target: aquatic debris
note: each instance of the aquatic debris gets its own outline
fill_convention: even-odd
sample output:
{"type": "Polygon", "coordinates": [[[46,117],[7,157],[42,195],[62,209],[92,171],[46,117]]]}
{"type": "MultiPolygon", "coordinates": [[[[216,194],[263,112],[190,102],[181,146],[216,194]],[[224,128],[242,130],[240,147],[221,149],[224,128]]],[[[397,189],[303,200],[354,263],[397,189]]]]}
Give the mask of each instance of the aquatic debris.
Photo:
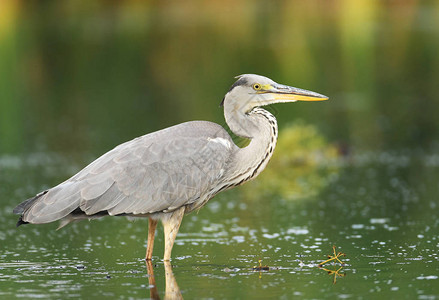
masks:
{"type": "Polygon", "coordinates": [[[264,266],[262,266],[262,261],[261,258],[259,261],[259,265],[258,266],[254,266],[252,269],[252,270],[257,271],[266,271],[270,270],[270,267],[266,265],[264,266]]]}
{"type": "Polygon", "coordinates": [[[238,268],[231,268],[227,267],[221,270],[224,272],[228,272],[226,273],[233,272],[238,272],[242,269],[238,268]]]}
{"type": "Polygon", "coordinates": [[[337,246],[333,245],[333,251],[334,255],[328,255],[328,259],[325,261],[321,262],[318,266],[318,267],[322,267],[325,263],[335,260],[333,261],[337,261],[341,264],[344,265],[344,263],[338,258],[341,256],[346,256],[346,254],[341,252],[336,253],[336,247],[337,246]]]}
{"type": "Polygon", "coordinates": [[[299,266],[300,268],[307,267],[312,268],[317,266],[321,266],[313,263],[306,264],[302,261],[299,261],[299,266]]]}

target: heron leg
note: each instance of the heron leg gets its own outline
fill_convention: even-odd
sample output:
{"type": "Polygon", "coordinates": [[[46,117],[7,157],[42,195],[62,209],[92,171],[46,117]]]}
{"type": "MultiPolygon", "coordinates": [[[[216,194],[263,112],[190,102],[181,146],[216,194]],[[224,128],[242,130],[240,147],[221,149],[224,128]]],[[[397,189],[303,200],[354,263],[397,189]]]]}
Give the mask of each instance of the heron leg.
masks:
{"type": "Polygon", "coordinates": [[[158,221],[153,219],[149,218],[148,235],[147,247],[146,254],[146,259],[147,261],[152,259],[153,248],[154,242],[155,232],[158,221]]]}
{"type": "Polygon", "coordinates": [[[175,239],[179,229],[182,219],[184,215],[185,207],[181,207],[164,217],[162,221],[164,227],[165,245],[164,257],[164,261],[169,261],[171,257],[171,253],[175,239]]]}

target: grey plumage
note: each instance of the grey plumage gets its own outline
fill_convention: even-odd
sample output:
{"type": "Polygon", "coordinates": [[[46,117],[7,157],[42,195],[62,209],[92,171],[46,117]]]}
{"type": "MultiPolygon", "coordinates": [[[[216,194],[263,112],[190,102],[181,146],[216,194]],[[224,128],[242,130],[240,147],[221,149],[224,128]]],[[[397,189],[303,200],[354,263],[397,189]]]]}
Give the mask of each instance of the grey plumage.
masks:
{"type": "Polygon", "coordinates": [[[107,211],[109,215],[143,215],[162,212],[168,212],[185,205],[189,205],[195,202],[212,187],[221,182],[221,169],[233,148],[213,142],[212,139],[221,138],[226,140],[235,147],[227,133],[222,127],[214,123],[202,121],[195,121],[181,124],[140,137],[120,145],[100,157],[71,178],[49,190],[45,193],[30,200],[24,205],[17,207],[16,213],[23,213],[23,221],[37,224],[51,222],[66,217],[79,207],[86,215],[92,215],[102,211],[107,211]]]}
{"type": "MultiPolygon", "coordinates": [[[[66,181],[23,202],[14,209],[14,213],[21,214],[17,226],[27,223],[40,224],[61,220],[61,227],[75,220],[113,215],[150,217],[150,226],[155,229],[156,220],[162,219],[169,242],[165,246],[165,260],[169,260],[171,249],[183,215],[201,207],[217,193],[243,183],[257,176],[265,167],[273,152],[277,138],[277,121],[269,112],[257,107],[278,102],[293,102],[299,100],[327,100],[325,96],[307,91],[280,85],[265,77],[254,75],[242,75],[225,96],[223,101],[225,118],[231,130],[237,135],[251,139],[250,145],[242,149],[236,146],[229,135],[220,125],[205,121],[194,121],[184,123],[139,137],[118,146],[100,157],[66,181]]],[[[152,254],[152,247],[146,257],[152,254]]]]}

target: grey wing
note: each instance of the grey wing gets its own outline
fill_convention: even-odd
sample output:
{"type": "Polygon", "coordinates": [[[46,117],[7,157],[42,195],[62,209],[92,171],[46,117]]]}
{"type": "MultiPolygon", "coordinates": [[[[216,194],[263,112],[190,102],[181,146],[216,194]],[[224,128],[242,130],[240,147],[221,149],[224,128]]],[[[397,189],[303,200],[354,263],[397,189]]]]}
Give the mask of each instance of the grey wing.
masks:
{"type": "Polygon", "coordinates": [[[104,211],[111,215],[126,214],[144,214],[171,211],[182,206],[191,204],[207,194],[220,180],[227,162],[236,147],[228,135],[222,127],[216,124],[207,122],[189,122],[135,139],[119,146],[102,156],[68,180],[42,194],[32,205],[24,209],[22,221],[33,223],[47,223],[63,218],[79,207],[84,212],[89,216],[104,211]]]}

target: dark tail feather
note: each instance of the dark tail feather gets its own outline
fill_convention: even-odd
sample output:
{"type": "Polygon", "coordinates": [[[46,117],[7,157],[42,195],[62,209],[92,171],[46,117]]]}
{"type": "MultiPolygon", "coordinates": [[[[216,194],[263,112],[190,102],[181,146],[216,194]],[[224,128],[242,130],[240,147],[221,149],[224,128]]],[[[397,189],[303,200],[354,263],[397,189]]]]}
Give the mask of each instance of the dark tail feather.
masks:
{"type": "Polygon", "coordinates": [[[31,198],[24,201],[19,204],[19,205],[14,208],[13,213],[16,214],[21,215],[27,207],[28,207],[39,197],[37,196],[32,198],[31,198]]]}
{"type": "MultiPolygon", "coordinates": [[[[37,199],[48,192],[48,190],[47,190],[38,194],[34,197],[26,200],[21,203],[13,209],[13,213],[15,214],[22,215],[37,199]]],[[[22,220],[22,216],[20,216],[20,217],[16,225],[17,227],[23,224],[27,224],[29,223],[22,220]]]]}
{"type": "Polygon", "coordinates": [[[20,227],[19,226],[24,224],[28,224],[28,222],[23,221],[21,216],[20,215],[18,222],[16,223],[16,227],[20,227]]]}

